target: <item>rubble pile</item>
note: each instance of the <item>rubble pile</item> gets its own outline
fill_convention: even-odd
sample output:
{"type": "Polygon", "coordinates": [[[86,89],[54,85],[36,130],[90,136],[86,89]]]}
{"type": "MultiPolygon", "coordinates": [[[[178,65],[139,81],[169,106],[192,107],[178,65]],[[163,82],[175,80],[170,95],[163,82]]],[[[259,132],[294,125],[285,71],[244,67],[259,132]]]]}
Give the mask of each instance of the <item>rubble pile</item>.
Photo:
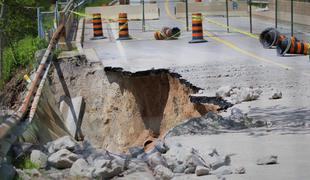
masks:
{"type": "Polygon", "coordinates": [[[215,113],[210,112],[205,115],[201,117],[196,118],[192,118],[183,123],[176,126],[166,133],[165,137],[177,136],[184,135],[197,135],[212,134],[220,132],[226,130],[240,130],[248,128],[253,128],[262,127],[266,125],[265,121],[255,120],[251,119],[238,108],[231,108],[231,115],[227,117],[223,117],[215,113]]]}

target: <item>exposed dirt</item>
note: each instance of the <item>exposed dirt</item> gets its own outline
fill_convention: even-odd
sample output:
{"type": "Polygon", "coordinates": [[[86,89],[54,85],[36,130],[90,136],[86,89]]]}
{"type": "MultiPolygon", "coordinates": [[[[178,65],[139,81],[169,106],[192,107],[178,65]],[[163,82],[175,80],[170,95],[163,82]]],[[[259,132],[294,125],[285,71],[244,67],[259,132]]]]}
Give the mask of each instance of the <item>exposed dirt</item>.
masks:
{"type": "Polygon", "coordinates": [[[68,60],[55,63],[56,70],[52,74],[53,83],[55,96],[57,100],[61,100],[65,96],[82,96],[85,98],[86,108],[82,126],[82,131],[85,136],[93,145],[113,151],[124,152],[130,147],[136,145],[143,145],[145,140],[159,137],[172,127],[189,118],[198,117],[210,111],[216,111],[220,107],[213,105],[208,105],[194,104],[190,102],[189,95],[198,91],[198,87],[194,87],[189,83],[180,79],[177,75],[169,73],[168,70],[152,70],[133,74],[119,70],[106,68],[106,72],[101,65],[92,65],[81,63],[79,59],[70,59],[68,60]]]}
{"type": "Polygon", "coordinates": [[[0,92],[0,108],[1,110],[3,106],[5,109],[9,109],[16,110],[20,107],[17,106],[20,105],[20,104],[22,100],[22,94],[26,89],[27,83],[24,79],[23,81],[22,75],[26,73],[26,71],[24,70],[19,70],[11,79],[10,81],[6,83],[6,84],[0,92]]]}

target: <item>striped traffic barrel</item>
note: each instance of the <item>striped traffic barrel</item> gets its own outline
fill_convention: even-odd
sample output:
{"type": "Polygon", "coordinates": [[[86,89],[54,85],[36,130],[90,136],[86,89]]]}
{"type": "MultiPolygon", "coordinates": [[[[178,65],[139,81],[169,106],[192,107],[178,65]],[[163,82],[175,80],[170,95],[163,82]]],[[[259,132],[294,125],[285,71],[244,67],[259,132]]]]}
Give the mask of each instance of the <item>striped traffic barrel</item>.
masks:
{"type": "Polygon", "coordinates": [[[107,37],[104,37],[103,33],[102,24],[101,15],[100,13],[96,13],[94,14],[93,15],[93,21],[92,19],[93,25],[93,31],[94,37],[92,39],[96,40],[97,39],[103,39],[107,37]]]}
{"type": "Polygon", "coordinates": [[[162,33],[161,31],[156,31],[154,34],[154,38],[157,40],[164,40],[165,38],[165,37],[162,33]]]}
{"type": "Polygon", "coordinates": [[[298,40],[294,37],[290,37],[292,38],[286,38],[279,42],[278,46],[277,47],[277,53],[279,56],[283,56],[287,54],[301,54],[308,55],[309,53],[309,47],[310,49],[309,43],[302,42],[298,40]]]}
{"type": "Polygon", "coordinates": [[[192,16],[192,40],[188,42],[191,43],[201,43],[206,42],[208,41],[204,39],[203,34],[202,18],[202,14],[200,13],[193,13],[192,16]]]}
{"type": "Polygon", "coordinates": [[[127,40],[132,39],[129,36],[128,24],[127,13],[119,13],[119,21],[118,19],[119,25],[119,36],[118,40],[127,40]]]}
{"type": "Polygon", "coordinates": [[[169,28],[171,27],[163,27],[161,31],[156,31],[154,34],[155,39],[158,40],[174,40],[178,39],[179,35],[180,37],[180,33],[181,33],[179,28],[177,27],[169,28]]]}

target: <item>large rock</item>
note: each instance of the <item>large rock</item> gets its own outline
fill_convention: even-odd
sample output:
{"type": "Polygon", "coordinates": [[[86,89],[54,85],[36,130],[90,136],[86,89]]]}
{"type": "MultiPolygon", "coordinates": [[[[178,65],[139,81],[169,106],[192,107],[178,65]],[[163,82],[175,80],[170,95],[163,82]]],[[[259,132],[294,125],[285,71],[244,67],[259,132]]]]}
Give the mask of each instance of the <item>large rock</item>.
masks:
{"type": "Polygon", "coordinates": [[[99,158],[98,158],[94,160],[94,166],[97,170],[98,169],[108,166],[111,166],[112,161],[110,160],[99,158]]]}
{"type": "Polygon", "coordinates": [[[234,173],[235,174],[245,174],[246,173],[246,169],[243,167],[237,167],[239,168],[235,168],[234,173]]]}
{"type": "Polygon", "coordinates": [[[159,152],[163,154],[167,152],[169,149],[165,143],[165,142],[161,140],[157,140],[155,145],[155,149],[159,152]]]}
{"type": "Polygon", "coordinates": [[[195,172],[195,174],[198,176],[202,176],[210,174],[209,173],[209,169],[205,167],[201,166],[197,166],[195,172]]]}
{"type": "Polygon", "coordinates": [[[282,97],[282,92],[281,91],[277,91],[275,92],[274,92],[272,96],[271,95],[270,99],[281,99],[282,97]]]}
{"type": "Polygon", "coordinates": [[[235,104],[241,103],[241,102],[257,100],[260,96],[262,92],[262,90],[257,88],[250,87],[242,88],[244,87],[240,87],[238,88],[234,88],[230,94],[232,102],[235,104]]]}
{"type": "Polygon", "coordinates": [[[157,165],[154,169],[154,175],[156,179],[161,180],[168,180],[172,179],[174,175],[171,170],[166,167],[162,165],[157,165]]]}
{"type": "Polygon", "coordinates": [[[256,163],[258,165],[270,165],[277,164],[278,157],[274,155],[269,155],[271,156],[267,156],[259,158],[256,163]]]}
{"type": "Polygon", "coordinates": [[[218,176],[221,176],[233,174],[233,171],[231,167],[227,166],[223,166],[215,170],[211,171],[211,172],[210,174],[218,176]]]}
{"type": "Polygon", "coordinates": [[[47,143],[48,152],[51,153],[53,153],[57,151],[62,149],[66,149],[72,151],[74,150],[77,145],[77,143],[71,138],[73,137],[68,136],[64,136],[54,141],[47,143]]]}
{"type": "Polygon", "coordinates": [[[31,162],[32,162],[38,165],[39,166],[41,167],[39,168],[45,168],[47,164],[47,159],[48,159],[47,155],[42,152],[38,150],[33,150],[31,153],[30,158],[31,162]]]}
{"type": "Polygon", "coordinates": [[[211,163],[211,167],[214,171],[215,170],[223,166],[229,166],[231,162],[231,160],[230,156],[226,155],[228,156],[222,157],[215,158],[217,159],[215,161],[211,163]]]}
{"type": "Polygon", "coordinates": [[[153,169],[158,165],[160,165],[167,166],[167,162],[165,160],[161,155],[162,154],[158,152],[154,152],[156,153],[153,153],[147,156],[147,162],[149,166],[153,169]]]}
{"type": "Polygon", "coordinates": [[[29,175],[21,169],[16,169],[17,175],[19,179],[26,180],[31,180],[31,176],[29,175]]]}
{"type": "Polygon", "coordinates": [[[169,149],[169,151],[165,154],[163,154],[163,156],[166,161],[169,168],[175,173],[185,173],[183,172],[190,173],[195,173],[196,166],[200,166],[209,167],[209,164],[203,160],[200,154],[195,149],[191,148],[186,148],[181,145],[172,145],[169,149]]]}
{"type": "Polygon", "coordinates": [[[231,92],[233,88],[230,86],[223,86],[219,88],[216,92],[216,97],[220,97],[222,98],[229,97],[231,92]]]}
{"type": "Polygon", "coordinates": [[[104,179],[110,179],[116,176],[117,176],[123,172],[123,166],[119,164],[118,164],[116,160],[112,160],[110,163],[106,164],[102,164],[102,167],[99,168],[98,166],[94,168],[96,169],[95,170],[93,174],[93,177],[104,179]]]}
{"type": "Polygon", "coordinates": [[[92,178],[92,175],[95,170],[95,168],[91,167],[83,158],[79,158],[81,159],[76,160],[73,164],[70,170],[70,175],[76,177],[85,177],[92,178]]]}
{"type": "Polygon", "coordinates": [[[66,149],[61,149],[55,153],[51,154],[48,159],[48,163],[52,166],[59,169],[70,168],[74,162],[78,159],[78,155],[75,154],[66,149]]]}

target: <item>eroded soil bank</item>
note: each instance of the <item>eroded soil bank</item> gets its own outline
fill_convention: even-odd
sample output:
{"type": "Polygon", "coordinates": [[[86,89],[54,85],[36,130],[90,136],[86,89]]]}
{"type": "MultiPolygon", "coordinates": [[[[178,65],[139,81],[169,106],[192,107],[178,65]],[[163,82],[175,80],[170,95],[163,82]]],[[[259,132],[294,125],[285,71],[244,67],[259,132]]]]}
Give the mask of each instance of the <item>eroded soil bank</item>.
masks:
{"type": "Polygon", "coordinates": [[[128,147],[143,144],[145,140],[159,137],[171,128],[191,117],[198,117],[205,114],[210,111],[217,111],[218,106],[210,105],[194,104],[190,102],[190,94],[197,93],[199,89],[179,77],[179,75],[171,73],[164,69],[147,71],[135,73],[124,72],[120,69],[104,68],[99,64],[88,64],[84,61],[78,58],[72,58],[68,59],[64,59],[55,63],[55,69],[51,75],[53,87],[53,91],[57,100],[59,101],[67,96],[72,97],[83,96],[86,104],[86,109],[82,124],[82,132],[87,140],[99,148],[105,148],[112,151],[121,152],[127,151],[128,147]]]}

